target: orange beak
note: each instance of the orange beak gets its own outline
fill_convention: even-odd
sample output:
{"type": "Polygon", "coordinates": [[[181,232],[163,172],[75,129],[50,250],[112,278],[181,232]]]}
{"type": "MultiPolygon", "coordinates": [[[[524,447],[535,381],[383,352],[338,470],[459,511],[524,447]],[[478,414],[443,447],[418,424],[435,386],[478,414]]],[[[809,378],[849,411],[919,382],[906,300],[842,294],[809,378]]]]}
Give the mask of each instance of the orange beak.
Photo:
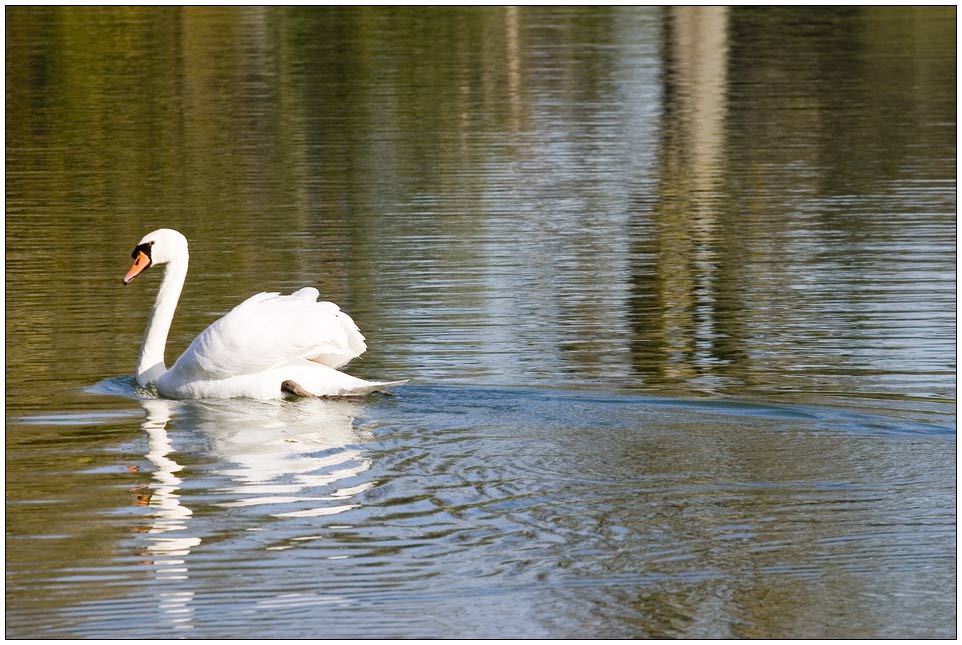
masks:
{"type": "Polygon", "coordinates": [[[138,252],[136,256],[133,264],[129,270],[125,275],[122,282],[126,285],[151,265],[151,260],[144,252],[138,252]]]}

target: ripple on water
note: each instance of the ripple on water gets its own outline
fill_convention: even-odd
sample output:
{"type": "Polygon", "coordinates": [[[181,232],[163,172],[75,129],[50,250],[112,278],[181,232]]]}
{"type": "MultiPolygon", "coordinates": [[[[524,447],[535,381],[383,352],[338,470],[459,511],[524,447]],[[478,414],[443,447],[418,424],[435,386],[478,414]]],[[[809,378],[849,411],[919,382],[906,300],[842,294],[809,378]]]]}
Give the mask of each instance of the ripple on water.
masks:
{"type": "MultiPolygon", "coordinates": [[[[890,416],[852,407],[725,400],[672,400],[606,392],[410,385],[388,399],[272,403],[141,400],[119,417],[140,426],[103,454],[121,455],[125,467],[84,466],[82,477],[105,477],[104,494],[127,497],[128,505],[85,503],[115,544],[107,566],[87,554],[51,578],[65,596],[50,635],[157,634],[245,636],[236,629],[240,616],[258,616],[256,634],[356,635],[356,621],[365,620],[367,636],[442,636],[448,634],[577,636],[585,621],[603,620],[606,635],[745,635],[765,620],[751,608],[803,606],[827,612],[826,600],[866,603],[879,593],[927,616],[941,603],[932,591],[953,560],[944,546],[955,542],[952,411],[893,400],[890,416]],[[136,624],[116,608],[118,599],[151,608],[154,617],[136,624]],[[68,600],[78,589],[99,590],[82,601],[68,600]]],[[[87,418],[93,425],[118,423],[112,412],[87,418]]],[[[37,429],[63,420],[36,416],[37,429]]]]}

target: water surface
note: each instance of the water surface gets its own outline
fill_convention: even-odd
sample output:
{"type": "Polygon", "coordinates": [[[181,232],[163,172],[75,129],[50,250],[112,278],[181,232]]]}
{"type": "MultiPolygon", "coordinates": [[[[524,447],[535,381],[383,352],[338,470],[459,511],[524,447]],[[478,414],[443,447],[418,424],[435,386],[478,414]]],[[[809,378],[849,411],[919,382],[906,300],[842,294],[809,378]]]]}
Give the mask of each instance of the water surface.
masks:
{"type": "Polygon", "coordinates": [[[6,635],[12,637],[924,637],[955,637],[956,9],[379,8],[12,8],[6,10],[6,635]],[[371,348],[347,370],[364,378],[413,379],[394,396],[354,402],[172,402],[144,397],[129,380],[158,276],[120,287],[130,251],[145,231],[176,227],[191,240],[191,269],[169,340],[168,363],[211,321],[254,292],[314,286],[355,317],[371,348]]]}

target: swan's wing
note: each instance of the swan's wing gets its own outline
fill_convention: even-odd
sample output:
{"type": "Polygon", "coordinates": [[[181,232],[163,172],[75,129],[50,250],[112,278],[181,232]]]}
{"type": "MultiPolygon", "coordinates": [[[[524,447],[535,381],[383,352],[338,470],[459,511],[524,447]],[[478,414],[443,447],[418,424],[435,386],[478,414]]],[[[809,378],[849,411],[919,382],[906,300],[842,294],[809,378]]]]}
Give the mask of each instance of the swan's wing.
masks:
{"type": "Polygon", "coordinates": [[[367,350],[364,339],[353,320],[333,303],[316,301],[319,294],[315,288],[304,288],[290,295],[274,293],[259,293],[247,299],[198,335],[172,368],[182,380],[210,380],[260,372],[297,359],[308,359],[337,369],[367,350]]]}

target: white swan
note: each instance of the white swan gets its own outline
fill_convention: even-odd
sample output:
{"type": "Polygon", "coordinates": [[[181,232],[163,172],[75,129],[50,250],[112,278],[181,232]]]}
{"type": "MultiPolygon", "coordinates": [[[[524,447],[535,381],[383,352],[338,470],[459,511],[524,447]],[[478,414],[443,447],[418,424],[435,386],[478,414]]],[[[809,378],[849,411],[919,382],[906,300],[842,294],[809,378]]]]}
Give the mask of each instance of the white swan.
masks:
{"type": "Polygon", "coordinates": [[[231,398],[276,399],[287,395],[327,397],[361,395],[405,382],[370,382],[348,375],[337,369],[367,350],[364,339],[353,320],[334,303],[317,301],[319,292],[312,287],[303,288],[290,295],[259,293],[247,299],[198,335],[170,369],[165,368],[164,353],[167,337],[188,269],[188,245],[185,236],[173,229],[158,229],[143,237],[132,253],[134,263],[122,280],[125,285],[150,266],[165,265],[165,270],[139,353],[135,380],[143,387],[154,382],[160,395],[174,399],[231,398]]]}

